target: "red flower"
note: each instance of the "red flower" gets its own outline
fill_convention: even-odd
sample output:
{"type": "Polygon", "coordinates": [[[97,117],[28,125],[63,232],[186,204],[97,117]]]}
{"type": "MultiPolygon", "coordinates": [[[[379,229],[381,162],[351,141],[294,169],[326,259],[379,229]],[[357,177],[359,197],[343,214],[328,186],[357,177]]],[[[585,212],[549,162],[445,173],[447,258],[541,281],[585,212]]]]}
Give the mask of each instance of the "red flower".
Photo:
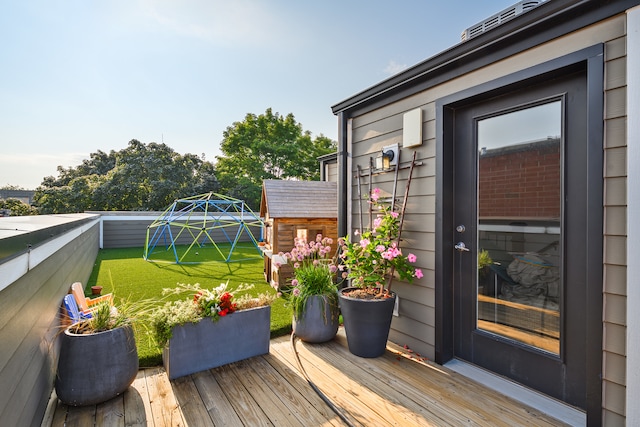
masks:
{"type": "Polygon", "coordinates": [[[198,291],[194,296],[194,303],[198,303],[198,301],[203,294],[203,292],[202,291],[198,291]]]}

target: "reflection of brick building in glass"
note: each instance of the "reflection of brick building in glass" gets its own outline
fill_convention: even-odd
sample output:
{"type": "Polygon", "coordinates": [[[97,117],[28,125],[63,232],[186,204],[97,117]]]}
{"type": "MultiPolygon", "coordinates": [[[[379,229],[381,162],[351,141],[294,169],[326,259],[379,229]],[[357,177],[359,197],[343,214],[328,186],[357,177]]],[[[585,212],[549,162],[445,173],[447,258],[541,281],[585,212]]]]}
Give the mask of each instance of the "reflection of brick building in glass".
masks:
{"type": "Polygon", "coordinates": [[[559,219],[561,212],[560,142],[558,138],[544,140],[492,149],[481,149],[479,161],[479,215],[480,219],[518,218],[559,219]]]}

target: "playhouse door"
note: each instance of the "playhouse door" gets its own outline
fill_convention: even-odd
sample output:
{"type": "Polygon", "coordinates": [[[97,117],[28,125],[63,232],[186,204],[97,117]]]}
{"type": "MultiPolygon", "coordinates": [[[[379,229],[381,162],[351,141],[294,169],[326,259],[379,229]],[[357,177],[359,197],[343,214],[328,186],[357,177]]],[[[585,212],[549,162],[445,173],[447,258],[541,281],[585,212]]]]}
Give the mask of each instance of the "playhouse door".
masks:
{"type": "Polygon", "coordinates": [[[455,111],[454,130],[454,245],[454,350],[455,356],[583,409],[586,405],[585,378],[586,309],[585,250],[587,243],[584,228],[587,213],[585,180],[587,156],[586,143],[586,106],[585,73],[576,74],[465,106],[455,111]]]}

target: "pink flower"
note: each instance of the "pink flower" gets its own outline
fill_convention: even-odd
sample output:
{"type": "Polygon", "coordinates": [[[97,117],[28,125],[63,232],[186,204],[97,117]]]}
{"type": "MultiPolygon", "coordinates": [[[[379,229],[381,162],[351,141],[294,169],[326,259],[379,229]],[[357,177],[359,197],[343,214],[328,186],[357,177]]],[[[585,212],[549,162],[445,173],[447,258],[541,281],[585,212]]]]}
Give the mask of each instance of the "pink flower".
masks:
{"type": "Polygon", "coordinates": [[[377,217],[373,222],[373,228],[375,229],[379,228],[383,220],[382,217],[377,217]]]}
{"type": "Polygon", "coordinates": [[[293,287],[297,287],[299,283],[298,280],[294,278],[293,280],[292,278],[291,284],[293,287]]]}
{"type": "Polygon", "coordinates": [[[363,239],[360,241],[360,245],[362,248],[366,248],[368,244],[369,246],[370,241],[367,239],[363,239]]]}
{"type": "Polygon", "coordinates": [[[372,191],[371,196],[371,200],[375,202],[379,199],[380,193],[380,189],[378,188],[374,188],[372,191]]]}
{"type": "Polygon", "coordinates": [[[301,291],[300,290],[299,288],[294,288],[292,294],[293,292],[293,295],[297,297],[298,296],[299,296],[301,291]]]}
{"type": "Polygon", "coordinates": [[[419,279],[423,277],[423,273],[421,269],[415,269],[414,276],[415,274],[415,277],[419,279]]]}
{"type": "Polygon", "coordinates": [[[408,262],[413,263],[415,263],[417,259],[416,255],[412,254],[414,253],[409,253],[407,257],[408,262]]]}
{"type": "Polygon", "coordinates": [[[399,215],[399,213],[397,212],[390,212],[390,215],[395,219],[397,219],[399,215]]]}
{"type": "Polygon", "coordinates": [[[385,246],[380,244],[381,245],[377,245],[375,249],[377,253],[382,253],[386,250],[385,246]]]}

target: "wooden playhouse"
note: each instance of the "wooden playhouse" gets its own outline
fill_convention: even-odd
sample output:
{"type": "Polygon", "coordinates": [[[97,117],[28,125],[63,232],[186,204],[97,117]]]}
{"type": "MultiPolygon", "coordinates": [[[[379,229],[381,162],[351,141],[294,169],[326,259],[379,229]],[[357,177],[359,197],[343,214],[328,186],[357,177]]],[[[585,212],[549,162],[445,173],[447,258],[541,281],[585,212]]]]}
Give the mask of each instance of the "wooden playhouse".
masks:
{"type": "Polygon", "coordinates": [[[334,249],[337,242],[337,186],[335,182],[313,181],[265,180],[263,184],[260,211],[260,215],[264,220],[264,268],[265,280],[277,289],[284,284],[292,275],[292,269],[279,254],[290,251],[293,247],[295,238],[299,237],[309,240],[315,239],[318,234],[334,239],[334,249]]]}

